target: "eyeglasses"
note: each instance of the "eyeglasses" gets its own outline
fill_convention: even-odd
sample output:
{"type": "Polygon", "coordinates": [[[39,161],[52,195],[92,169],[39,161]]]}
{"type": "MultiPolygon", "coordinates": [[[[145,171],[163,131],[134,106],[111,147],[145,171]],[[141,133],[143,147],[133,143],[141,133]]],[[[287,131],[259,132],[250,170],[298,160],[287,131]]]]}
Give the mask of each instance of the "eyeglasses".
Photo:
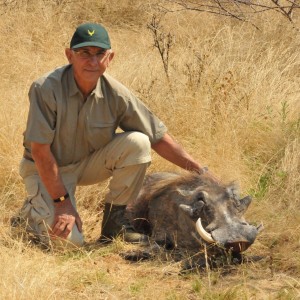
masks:
{"type": "Polygon", "coordinates": [[[95,56],[96,56],[98,60],[102,59],[105,54],[106,54],[107,50],[108,49],[102,49],[95,53],[91,53],[86,49],[72,49],[79,57],[85,59],[89,59],[95,56]]]}

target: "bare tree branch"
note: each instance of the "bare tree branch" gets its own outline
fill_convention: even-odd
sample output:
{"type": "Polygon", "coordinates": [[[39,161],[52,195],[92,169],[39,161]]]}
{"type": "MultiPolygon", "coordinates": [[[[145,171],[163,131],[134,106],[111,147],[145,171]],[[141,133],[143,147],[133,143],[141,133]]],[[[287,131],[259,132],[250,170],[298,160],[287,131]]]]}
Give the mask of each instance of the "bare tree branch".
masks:
{"type": "Polygon", "coordinates": [[[148,29],[152,32],[154,41],[154,47],[158,49],[164,68],[165,73],[168,79],[169,79],[169,58],[170,50],[174,43],[174,36],[170,32],[166,33],[163,28],[160,24],[161,22],[161,18],[156,15],[153,15],[151,21],[148,25],[148,29]]]}
{"type": "Polygon", "coordinates": [[[281,14],[291,22],[293,23],[293,14],[300,9],[300,0],[267,0],[263,1],[259,0],[166,0],[163,2],[170,5],[160,5],[164,10],[170,12],[185,10],[190,10],[199,12],[203,12],[234,18],[241,21],[249,21],[249,16],[252,14],[263,13],[269,11],[273,11],[277,12],[281,14]]]}

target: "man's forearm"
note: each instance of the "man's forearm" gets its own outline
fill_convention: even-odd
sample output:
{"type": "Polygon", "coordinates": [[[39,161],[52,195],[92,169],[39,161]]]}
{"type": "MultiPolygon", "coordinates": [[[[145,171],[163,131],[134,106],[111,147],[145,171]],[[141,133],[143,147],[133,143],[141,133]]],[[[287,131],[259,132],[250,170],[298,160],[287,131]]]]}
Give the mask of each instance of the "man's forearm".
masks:
{"type": "MultiPolygon", "coordinates": [[[[66,194],[67,192],[60,176],[59,169],[56,160],[52,153],[49,145],[44,144],[32,143],[31,146],[31,150],[32,156],[35,162],[38,172],[50,196],[54,199],[58,198],[66,194]]],[[[59,237],[63,238],[67,238],[76,223],[79,232],[82,232],[82,223],[78,213],[73,206],[70,199],[70,198],[65,201],[54,203],[54,219],[53,223],[51,227],[50,234],[51,238],[59,237]]]]}
{"type": "Polygon", "coordinates": [[[50,145],[46,145],[42,144],[32,143],[32,155],[36,165],[37,169],[42,181],[44,184],[50,196],[54,199],[66,194],[67,192],[59,174],[59,169],[56,161],[50,149],[50,145]]]}
{"type": "Polygon", "coordinates": [[[159,141],[156,143],[152,145],[152,149],[157,152],[160,156],[180,167],[187,170],[201,172],[203,167],[190,156],[169,134],[165,134],[163,138],[159,141]]]}

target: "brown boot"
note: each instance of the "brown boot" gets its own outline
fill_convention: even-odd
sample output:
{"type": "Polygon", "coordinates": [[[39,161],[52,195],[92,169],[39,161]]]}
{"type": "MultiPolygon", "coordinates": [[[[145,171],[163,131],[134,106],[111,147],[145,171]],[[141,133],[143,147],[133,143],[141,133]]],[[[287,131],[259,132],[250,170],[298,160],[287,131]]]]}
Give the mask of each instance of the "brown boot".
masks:
{"type": "Polygon", "coordinates": [[[125,242],[143,244],[148,244],[149,241],[147,236],[143,234],[136,232],[134,228],[130,223],[128,218],[126,216],[126,206],[121,206],[113,205],[109,203],[106,203],[105,206],[102,224],[101,235],[98,241],[101,243],[107,243],[111,242],[115,237],[121,236],[125,242]]]}

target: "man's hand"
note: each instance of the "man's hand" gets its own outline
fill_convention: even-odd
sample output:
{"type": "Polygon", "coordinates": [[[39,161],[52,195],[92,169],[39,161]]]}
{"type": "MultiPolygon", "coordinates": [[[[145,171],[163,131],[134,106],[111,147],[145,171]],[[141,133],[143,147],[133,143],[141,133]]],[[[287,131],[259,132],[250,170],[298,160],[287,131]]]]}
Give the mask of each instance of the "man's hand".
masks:
{"type": "Polygon", "coordinates": [[[54,216],[54,221],[52,227],[52,232],[50,232],[50,237],[54,238],[58,237],[66,239],[69,234],[72,230],[75,224],[76,224],[79,231],[80,232],[82,232],[82,222],[79,216],[79,215],[74,208],[69,198],[67,200],[57,203],[54,204],[55,209],[54,216]]]}
{"type": "Polygon", "coordinates": [[[212,173],[209,171],[208,170],[206,174],[210,177],[210,178],[216,182],[216,183],[221,184],[221,180],[212,173]]]}

